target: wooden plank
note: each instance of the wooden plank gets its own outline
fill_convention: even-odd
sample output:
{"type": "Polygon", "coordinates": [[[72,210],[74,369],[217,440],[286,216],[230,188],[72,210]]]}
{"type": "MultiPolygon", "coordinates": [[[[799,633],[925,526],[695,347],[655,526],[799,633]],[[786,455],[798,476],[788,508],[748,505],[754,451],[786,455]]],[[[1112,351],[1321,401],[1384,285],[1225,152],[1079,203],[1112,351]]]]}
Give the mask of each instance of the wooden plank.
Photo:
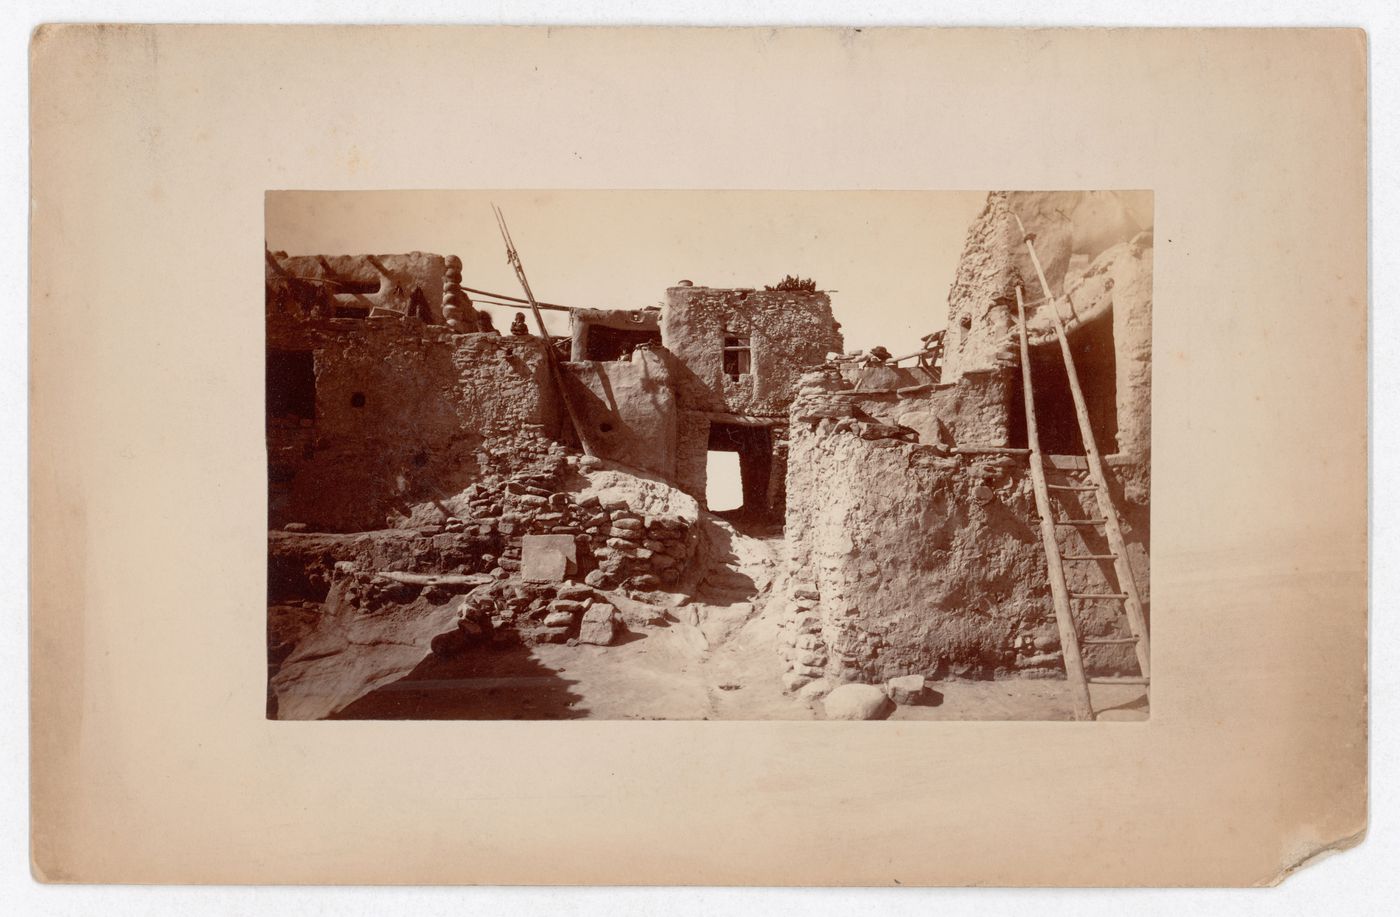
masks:
{"type": "Polygon", "coordinates": [[[1017,294],[1023,390],[1030,457],[1030,467],[1036,503],[1040,517],[1040,531],[1047,562],[1047,568],[1064,666],[1070,691],[1073,714],[1077,720],[1093,720],[1094,713],[1084,672],[1076,624],[1074,620],[1056,536],[1055,526],[1040,453],[1022,291],[1018,285],[1017,294]]]}

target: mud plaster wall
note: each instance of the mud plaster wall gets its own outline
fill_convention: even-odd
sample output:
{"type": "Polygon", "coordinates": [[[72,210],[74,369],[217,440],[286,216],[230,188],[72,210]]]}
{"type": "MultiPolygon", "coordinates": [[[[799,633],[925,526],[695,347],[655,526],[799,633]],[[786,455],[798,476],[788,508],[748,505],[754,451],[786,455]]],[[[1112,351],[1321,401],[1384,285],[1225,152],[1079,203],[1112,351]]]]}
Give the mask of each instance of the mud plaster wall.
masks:
{"type": "Polygon", "coordinates": [[[704,503],[711,421],[726,422],[723,415],[735,415],[742,421],[763,423],[771,428],[772,444],[768,505],[777,513],[784,512],[787,457],[786,417],[803,371],[822,362],[828,352],[842,350],[842,340],[826,293],[816,293],[694,287],[670,287],[661,316],[662,342],[670,356],[680,411],[677,436],[676,480],[682,490],[704,503]],[[750,338],[752,372],[733,381],[724,374],[723,348],[726,332],[750,338]]]}
{"type": "Polygon", "coordinates": [[[1057,346],[1047,310],[1035,304],[1042,290],[1012,213],[1019,214],[1028,232],[1036,234],[1035,246],[1053,293],[1065,296],[1062,318],[1071,337],[1079,325],[1112,311],[1116,367],[1118,442],[1098,444],[1103,454],[1120,453],[1144,460],[1150,453],[1150,379],[1153,246],[1150,200],[1129,192],[995,192],[971,228],[949,298],[942,381],[953,382],[963,374],[1019,366],[1015,288],[1023,284],[1029,337],[1033,346],[1057,346]]]}
{"type": "Polygon", "coordinates": [[[522,436],[557,438],[559,431],[558,399],[547,372],[542,343],[534,338],[505,338],[489,334],[460,335],[411,321],[342,319],[270,326],[268,349],[312,352],[315,372],[315,419],[268,418],[271,526],[304,522],[313,530],[354,531],[392,527],[405,522],[415,504],[458,494],[473,482],[504,473],[529,455],[519,442],[522,436]]]}
{"type": "Polygon", "coordinates": [[[443,323],[444,276],[446,272],[446,259],[441,255],[419,252],[390,255],[287,256],[281,252],[271,255],[277,266],[266,264],[266,280],[270,300],[284,287],[297,281],[325,290],[331,297],[331,304],[368,310],[376,306],[407,313],[416,298],[428,311],[427,319],[434,323],[443,323]],[[374,292],[335,292],[344,289],[344,283],[378,286],[374,292]]]}
{"type": "Polygon", "coordinates": [[[635,352],[629,361],[581,361],[562,364],[571,400],[578,412],[590,444],[597,456],[673,479],[676,472],[678,418],[670,371],[666,360],[656,352],[644,349],[635,352]]]}
{"type": "Polygon", "coordinates": [[[785,415],[803,370],[823,361],[827,352],[840,350],[842,343],[826,294],[694,287],[669,287],[661,318],[662,343],[687,371],[678,375],[678,394],[682,408],[771,416],[785,415]],[[731,381],[723,372],[723,344],[726,331],[750,338],[752,371],[747,378],[731,381]]]}
{"type": "MultiPolygon", "coordinates": [[[[1023,461],[1011,457],[975,461],[939,455],[933,446],[861,438],[865,424],[824,421],[792,425],[787,526],[789,590],[780,645],[790,688],[826,675],[839,681],[877,682],[901,674],[984,677],[1021,669],[1058,675],[1062,670],[1032,492],[1023,461]]],[[[1146,508],[1121,498],[1120,506],[1132,564],[1147,602],[1148,529],[1146,508]]],[[[1087,605],[1079,614],[1082,636],[1122,635],[1125,624],[1114,606],[1087,605]]],[[[1084,658],[1090,671],[1136,673],[1130,651],[1123,647],[1089,647],[1084,658]]],[[[1068,584],[1073,591],[1108,592],[1105,570],[1079,563],[1068,584]]],[[[1060,546],[1065,553],[1103,553],[1100,534],[1066,530],[1060,546]]],[[[1062,504],[1058,510],[1070,518],[1090,515],[1083,507],[1062,504]]]]}

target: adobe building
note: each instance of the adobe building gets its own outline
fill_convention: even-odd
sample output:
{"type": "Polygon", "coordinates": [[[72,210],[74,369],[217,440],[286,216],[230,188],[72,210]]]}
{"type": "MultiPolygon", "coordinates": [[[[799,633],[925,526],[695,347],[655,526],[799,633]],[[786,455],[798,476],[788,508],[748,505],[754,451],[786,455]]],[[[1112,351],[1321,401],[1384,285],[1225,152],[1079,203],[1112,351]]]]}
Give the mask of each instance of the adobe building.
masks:
{"type": "MultiPolygon", "coordinates": [[[[567,339],[498,332],[463,291],[460,259],[429,254],[294,257],[268,252],[266,275],[270,551],[269,596],[277,672],[270,682],[286,716],[324,716],[372,680],[402,675],[425,639],[445,639],[446,590],[468,587],[475,630],[555,643],[580,635],[585,608],[601,594],[616,603],[660,590],[689,595],[725,563],[705,522],[708,456],[717,451],[738,453],[745,517],[783,522],[782,558],[750,601],[685,606],[707,638],[719,641],[768,605],[782,622],[775,650],[786,690],[814,696],[840,682],[1063,673],[1027,461],[1023,377],[1033,377],[1042,449],[1058,472],[1083,479],[1084,451],[1047,302],[1026,252],[1021,224],[1034,240],[1062,314],[1144,602],[1149,558],[1152,223],[1150,198],[1132,193],[994,193],[972,227],[950,291],[940,353],[905,343],[913,362],[879,353],[846,356],[827,294],[800,290],[717,289],[684,282],[668,289],[660,309],[573,310],[567,339]],[[543,588],[526,578],[523,541],[536,535],[568,542],[567,583],[543,588]],[[350,643],[327,629],[322,646],[289,623],[334,607],[344,628],[396,628],[395,619],[361,614],[388,604],[420,630],[364,633],[350,643]],[[399,663],[341,658],[370,647],[407,654],[399,663]],[[1017,289],[1027,309],[1029,361],[1020,360],[1017,289]],[[730,616],[707,630],[707,614],[730,616]]],[[[1077,610],[1082,636],[1111,640],[1123,636],[1122,614],[1091,601],[1077,610]]],[[[1090,673],[1133,673],[1132,649],[1110,643],[1085,650],[1090,673]]],[[[1103,555],[1102,533],[1069,527],[1059,539],[1062,554],[1103,555]]],[[[1068,586],[1083,595],[1109,591],[1111,569],[1077,564],[1068,586]]],[[[1089,509],[1074,496],[1060,498],[1059,511],[1073,519],[1089,509]]]]}
{"type": "Polygon", "coordinates": [[[781,520],[785,505],[788,413],[801,372],[842,346],[828,295],[818,292],[709,288],[686,283],[668,289],[661,310],[615,311],[577,310],[572,314],[571,361],[565,368],[571,380],[571,395],[586,416],[585,433],[595,454],[660,475],[705,505],[708,454],[713,451],[738,453],[745,516],[781,520]]]}
{"type": "MultiPolygon", "coordinates": [[[[790,689],[830,680],[877,682],[903,675],[988,677],[1008,672],[1063,672],[1027,460],[1014,450],[1027,444],[1022,373],[1032,372],[1042,447],[1053,466],[1082,481],[1086,464],[1059,346],[1016,216],[1034,237],[1064,321],[1090,411],[1092,429],[1106,464],[1137,582],[1147,599],[1149,540],[1152,241],[1150,202],[1126,193],[994,193],[971,228],[950,294],[939,381],[908,386],[893,378],[883,387],[861,384],[850,365],[828,365],[804,375],[792,412],[786,535],[789,579],[783,652],[790,689]],[[1018,286],[1027,305],[1030,365],[1022,367],[1015,310],[1018,286]]],[[[1123,617],[1111,603],[1088,603],[1077,609],[1082,636],[1100,639],[1125,637],[1123,617]]],[[[1092,673],[1135,674],[1132,652],[1127,646],[1099,645],[1085,650],[1085,667],[1092,673]]],[[[1071,592],[1110,593],[1111,564],[1078,565],[1068,574],[1071,592]]],[[[1067,527],[1058,538],[1063,555],[1107,554],[1101,531],[1067,527]]],[[[1065,518],[1086,518],[1089,500],[1076,495],[1057,498],[1065,518]]]]}

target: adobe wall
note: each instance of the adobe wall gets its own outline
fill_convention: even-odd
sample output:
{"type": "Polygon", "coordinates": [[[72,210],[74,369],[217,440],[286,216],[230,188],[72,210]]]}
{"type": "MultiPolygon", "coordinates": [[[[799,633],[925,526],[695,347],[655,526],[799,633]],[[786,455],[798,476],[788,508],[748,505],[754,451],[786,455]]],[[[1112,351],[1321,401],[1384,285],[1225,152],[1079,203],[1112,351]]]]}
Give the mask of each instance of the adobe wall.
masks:
{"type": "Polygon", "coordinates": [[[841,350],[842,340],[831,312],[830,298],[823,293],[718,289],[703,287],[669,287],[661,317],[662,344],[689,370],[680,380],[679,396],[681,408],[780,417],[786,413],[802,371],[823,361],[827,352],[841,350]],[[750,337],[753,371],[750,378],[732,382],[723,372],[722,350],[725,331],[750,337]]]}
{"type": "Polygon", "coordinates": [[[489,334],[454,334],[445,329],[398,319],[330,320],[270,324],[267,341],[269,350],[309,351],[314,355],[315,419],[268,418],[269,463],[273,489],[269,522],[274,529],[290,522],[304,523],[313,530],[339,532],[379,529],[405,524],[415,505],[457,494],[473,483],[499,476],[531,459],[524,437],[558,438],[561,417],[554,386],[548,379],[543,343],[534,337],[506,338],[489,334]]]}
{"type": "MultiPolygon", "coordinates": [[[[1139,589],[1149,601],[1152,246],[1150,202],[1131,195],[994,193],[971,229],[951,292],[941,385],[900,385],[909,380],[888,373],[885,382],[861,368],[828,366],[805,375],[792,409],[786,534],[789,552],[785,618],[780,646],[790,690],[818,678],[875,683],[902,674],[987,677],[1018,670],[1061,676],[1063,670],[1027,462],[1025,457],[954,454],[952,446],[1006,446],[1021,422],[1015,410],[1021,400],[1019,343],[1014,322],[1017,283],[1026,288],[1031,346],[1059,348],[1047,310],[1034,304],[1041,291],[1011,210],[1015,208],[1033,234],[1053,292],[1066,296],[1063,317],[1071,337],[1081,325],[1112,314],[1118,442],[1100,444],[1102,453],[1116,453],[1107,470],[1139,589]]],[[[1076,613],[1082,636],[1123,636],[1127,624],[1116,603],[1085,603],[1076,613]]],[[[1090,672],[1137,674],[1135,659],[1127,646],[1085,647],[1085,665],[1090,672]]],[[[1071,564],[1065,568],[1071,592],[1110,592],[1111,565],[1071,564]]],[[[1065,527],[1058,535],[1062,554],[1107,554],[1101,529],[1065,527]]],[[[1055,496],[1058,518],[1097,518],[1091,495],[1055,496]]]]}
{"type": "Polygon", "coordinates": [[[784,510],[788,454],[787,413],[804,371],[822,363],[827,353],[842,350],[842,341],[827,294],[814,292],[768,291],[681,286],[669,288],[661,315],[662,342],[669,354],[678,405],[676,479],[678,486],[704,504],[711,422],[768,426],[772,443],[768,504],[780,517],[784,510]],[[723,372],[723,345],[726,332],[750,337],[752,372],[734,381],[723,372]]]}
{"type": "MultiPolygon", "coordinates": [[[[792,423],[786,524],[788,587],[779,649],[788,671],[784,681],[791,690],[818,678],[875,683],[900,675],[987,677],[1017,671],[1059,675],[1063,671],[1033,496],[1024,458],[947,456],[944,446],[901,440],[882,422],[847,418],[798,419],[798,407],[792,423]]],[[[1132,563],[1147,600],[1148,534],[1146,510],[1118,494],[1132,563]]],[[[1125,647],[1087,647],[1084,661],[1091,672],[1137,674],[1131,651],[1125,647]]],[[[1084,607],[1079,617],[1082,636],[1122,635],[1123,616],[1111,605],[1084,607]]],[[[1108,592],[1106,570],[1078,563],[1068,573],[1072,591],[1108,592]]],[[[1064,553],[1102,553],[1101,534],[1066,528],[1059,545],[1064,553]]],[[[1060,505],[1058,512],[1080,519],[1092,514],[1083,506],[1060,505]]]]}
{"type": "Polygon", "coordinates": [[[562,364],[571,401],[579,415],[591,447],[599,457],[670,478],[675,477],[677,460],[677,411],[668,362],[656,351],[644,349],[635,352],[629,361],[577,361],[562,364]]]}
{"type": "Polygon", "coordinates": [[[1047,305],[1038,303],[1043,293],[1012,212],[1020,216],[1028,232],[1035,234],[1035,246],[1053,293],[1063,297],[1061,318],[1071,336],[1081,326],[1111,312],[1116,362],[1117,443],[1099,443],[1103,454],[1118,453],[1145,461],[1150,454],[1151,334],[1153,243],[1150,197],[1131,192],[994,192],[971,228],[949,297],[942,380],[952,382],[965,373],[981,373],[1020,365],[1016,318],[1016,286],[1023,285],[1029,337],[1032,347],[1058,347],[1047,305]]]}

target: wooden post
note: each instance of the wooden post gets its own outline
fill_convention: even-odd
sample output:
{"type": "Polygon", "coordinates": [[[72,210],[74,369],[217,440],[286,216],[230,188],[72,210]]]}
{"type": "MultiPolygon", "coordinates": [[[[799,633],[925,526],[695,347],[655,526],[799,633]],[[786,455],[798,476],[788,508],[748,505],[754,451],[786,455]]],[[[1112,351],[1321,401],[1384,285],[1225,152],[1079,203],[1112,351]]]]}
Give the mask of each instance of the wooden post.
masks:
{"type": "Polygon", "coordinates": [[[502,212],[493,205],[493,209],[506,245],[508,262],[512,265],[528,300],[546,350],[546,359],[575,434],[585,455],[591,456],[595,454],[584,432],[583,426],[568,393],[562,371],[558,364],[558,357],[542,317],[542,313],[530,287],[521,261],[511,238],[502,212]]]}
{"type": "Polygon", "coordinates": [[[1062,654],[1075,717],[1079,720],[1093,720],[1094,715],[1082,661],[1079,639],[1066,584],[1053,513],[1042,463],[1034,404],[1034,394],[1022,290],[1017,286],[1017,298],[1023,391],[1030,458],[1030,468],[1040,525],[1062,654]]]}
{"type": "MultiPolygon", "coordinates": [[[[1114,567],[1120,588],[1126,595],[1124,605],[1131,632],[1136,639],[1136,653],[1143,678],[1150,678],[1150,647],[1145,615],[1133,574],[1106,476],[1090,422],[1087,406],[1079,381],[1064,325],[1058,310],[1058,299],[1052,295],[1031,238],[1026,237],[1025,243],[1051,313],[1066,369],[1073,401],[1084,444],[1089,474],[1096,487],[1095,493],[1111,550],[1115,556],[1114,567]]],[[[1018,216],[1013,213],[1024,237],[1025,229],[1018,216]]]]}

